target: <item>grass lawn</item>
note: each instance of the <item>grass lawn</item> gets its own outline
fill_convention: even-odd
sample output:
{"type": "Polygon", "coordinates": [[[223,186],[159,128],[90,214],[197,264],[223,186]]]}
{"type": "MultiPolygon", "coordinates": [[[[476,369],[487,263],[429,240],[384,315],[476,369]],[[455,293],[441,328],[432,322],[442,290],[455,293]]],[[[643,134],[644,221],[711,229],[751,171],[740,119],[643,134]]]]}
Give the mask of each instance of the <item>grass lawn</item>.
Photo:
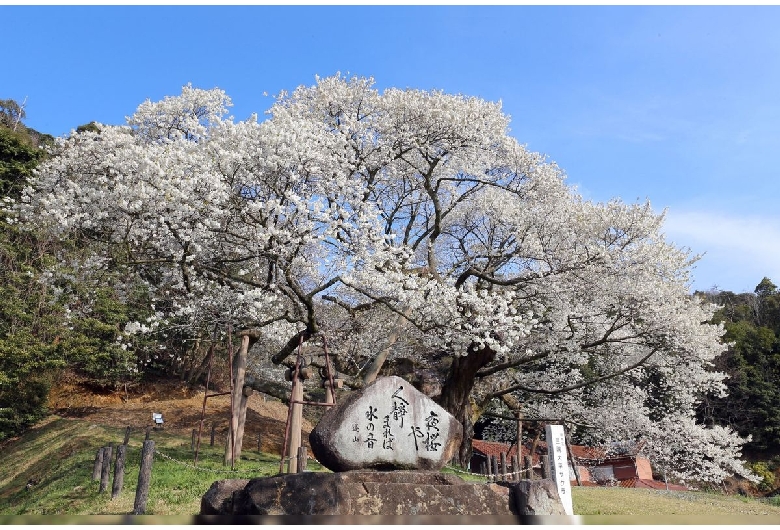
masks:
{"type": "MultiPolygon", "coordinates": [[[[117,524],[131,521],[127,515],[132,513],[144,434],[141,430],[131,433],[126,463],[123,490],[117,498],[111,499],[111,483],[107,492],[99,493],[99,482],[91,479],[97,449],[110,443],[120,444],[124,437],[124,429],[101,426],[80,420],[66,419],[52,416],[17,439],[7,442],[0,447],[0,523],[64,523],[117,524]]],[[[574,510],[585,524],[736,524],[755,523],[780,524],[780,504],[758,499],[701,492],[673,492],[638,489],[574,487],[573,492],[574,510]]],[[[151,515],[133,521],[152,524],[186,524],[200,509],[200,499],[214,481],[226,478],[249,478],[275,475],[279,470],[279,456],[247,450],[234,472],[223,465],[224,448],[220,444],[210,448],[207,437],[202,443],[197,467],[193,466],[193,454],[190,438],[159,431],[152,434],[158,452],[154,459],[146,513],[151,515]]],[[[325,470],[312,460],[308,468],[314,471],[325,470]]],[[[462,475],[464,479],[474,480],[474,476],[462,475]]]]}

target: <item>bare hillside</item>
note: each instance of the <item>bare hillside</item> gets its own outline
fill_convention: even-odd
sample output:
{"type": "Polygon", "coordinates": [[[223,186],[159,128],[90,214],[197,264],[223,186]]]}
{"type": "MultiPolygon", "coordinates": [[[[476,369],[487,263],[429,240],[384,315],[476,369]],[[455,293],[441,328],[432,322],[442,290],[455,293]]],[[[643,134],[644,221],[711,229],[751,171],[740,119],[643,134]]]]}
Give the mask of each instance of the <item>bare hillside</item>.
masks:
{"type": "MultiPolygon", "coordinates": [[[[50,412],[63,417],[80,418],[101,425],[142,429],[152,425],[152,412],[163,413],[165,430],[186,435],[199,428],[204,400],[204,389],[191,389],[187,384],[174,380],[163,380],[142,384],[115,392],[101,393],[91,389],[76,377],[70,376],[64,378],[52,388],[49,399],[50,412]]],[[[261,441],[261,451],[269,453],[280,453],[283,441],[288,407],[278,400],[255,393],[249,399],[244,441],[245,447],[256,447],[259,433],[261,441]]],[[[229,395],[212,397],[207,400],[202,436],[208,440],[214,422],[220,440],[224,442],[229,418],[229,395]]],[[[304,442],[313,427],[310,422],[303,420],[304,442]]]]}

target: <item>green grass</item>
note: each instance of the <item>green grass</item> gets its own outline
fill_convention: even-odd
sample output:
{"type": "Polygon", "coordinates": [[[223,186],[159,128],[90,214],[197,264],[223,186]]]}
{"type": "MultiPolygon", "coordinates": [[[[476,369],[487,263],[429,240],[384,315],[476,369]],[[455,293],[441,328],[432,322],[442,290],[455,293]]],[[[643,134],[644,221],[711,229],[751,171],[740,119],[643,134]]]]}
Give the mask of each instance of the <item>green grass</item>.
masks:
{"type": "Polygon", "coordinates": [[[572,492],[574,513],[584,515],[585,524],[749,524],[753,523],[772,524],[780,524],[780,506],[769,499],[757,499],[741,496],[734,496],[698,491],[674,491],[618,488],[573,487],[572,492]]]}
{"type": "MultiPolygon", "coordinates": [[[[132,513],[140,461],[140,455],[145,433],[140,431],[131,434],[125,466],[123,490],[117,498],[111,499],[110,490],[99,494],[99,482],[91,480],[96,450],[112,442],[117,445],[124,439],[124,430],[94,425],[78,420],[53,418],[4,446],[0,452],[0,515],[119,515],[132,513]]],[[[156,451],[168,457],[154,456],[146,513],[160,515],[198,514],[200,507],[200,499],[214,481],[226,478],[248,478],[273,475],[279,472],[279,456],[245,450],[234,472],[223,464],[224,448],[201,443],[197,468],[193,468],[193,453],[190,439],[160,431],[152,432],[156,451]]],[[[310,461],[308,468],[314,471],[323,471],[318,463],[310,461]]]]}
{"type": "MultiPolygon", "coordinates": [[[[109,491],[99,493],[99,482],[91,479],[97,449],[112,442],[116,445],[124,439],[124,430],[91,424],[85,421],[51,417],[19,438],[5,443],[0,449],[0,523],[72,523],[117,524],[128,522],[147,524],[185,524],[200,510],[200,499],[214,481],[226,478],[249,478],[276,475],[279,470],[279,456],[247,450],[234,472],[222,465],[224,448],[202,443],[197,469],[193,469],[193,455],[190,438],[159,431],[152,434],[158,453],[154,458],[146,518],[130,518],[126,515],[132,513],[144,433],[140,431],[132,433],[129,444],[123,490],[117,498],[112,500],[109,491]]],[[[691,522],[703,524],[762,522],[780,523],[780,506],[777,500],[766,500],[701,492],[672,492],[635,489],[574,487],[573,492],[574,512],[585,516],[582,522],[600,524],[685,524],[691,522]]],[[[309,460],[309,470],[325,471],[317,462],[309,460]]],[[[468,481],[482,480],[469,474],[454,472],[468,481]]]]}

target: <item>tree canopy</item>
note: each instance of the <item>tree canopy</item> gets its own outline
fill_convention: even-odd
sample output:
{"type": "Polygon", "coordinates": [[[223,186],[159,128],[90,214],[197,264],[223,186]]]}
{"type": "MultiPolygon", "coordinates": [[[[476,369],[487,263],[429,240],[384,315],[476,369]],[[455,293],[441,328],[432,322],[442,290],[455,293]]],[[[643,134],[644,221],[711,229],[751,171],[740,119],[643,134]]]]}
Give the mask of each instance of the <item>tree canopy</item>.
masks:
{"type": "Polygon", "coordinates": [[[712,301],[718,303],[720,308],[713,317],[713,321],[722,322],[726,330],[724,337],[729,349],[717,359],[716,366],[729,376],[725,381],[729,396],[707,395],[698,408],[699,416],[703,421],[733,428],[742,435],[751,437],[744,448],[756,457],[774,455],[780,453],[780,295],[774,283],[768,278],[763,278],[752,293],[739,293],[715,290],[702,294],[712,301]]]}
{"type": "Polygon", "coordinates": [[[574,419],[591,427],[588,436],[601,439],[646,439],[657,458],[680,477],[713,480],[743,470],[738,460],[741,439],[730,429],[696,424],[693,409],[702,395],[723,393],[723,374],[708,368],[723,350],[721,326],[708,323],[716,307],[689,293],[689,271],[696,257],[664,240],[663,217],[648,204],[596,203],[584,199],[566,184],[562,170],[509,135],[509,119],[494,102],[436,91],[375,89],[372,79],[333,76],[278,97],[264,121],[227,118],[230,99],[223,91],[184,87],[181,95],[141,104],[124,126],[95,124],[59,141],[55,156],[43,163],[17,209],[24,222],[55,236],[88,241],[88,251],[68,264],[82,275],[105,275],[119,294],[141,286],[154,306],[152,317],[124,326],[127,348],[134,333],[164,329],[201,337],[218,325],[253,331],[278,365],[302,342],[323,334],[332,339],[338,364],[357,386],[377,371],[365,367],[405,355],[442,376],[438,401],[465,423],[467,435],[478,416],[498,399],[521,406],[525,414],[574,419]]]}

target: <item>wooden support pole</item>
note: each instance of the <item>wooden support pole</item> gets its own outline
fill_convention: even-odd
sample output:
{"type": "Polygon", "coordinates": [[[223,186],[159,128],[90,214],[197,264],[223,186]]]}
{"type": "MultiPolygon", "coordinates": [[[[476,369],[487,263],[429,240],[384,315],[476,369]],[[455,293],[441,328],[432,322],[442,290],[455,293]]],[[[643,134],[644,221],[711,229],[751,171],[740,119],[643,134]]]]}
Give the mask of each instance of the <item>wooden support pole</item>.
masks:
{"type": "Polygon", "coordinates": [[[303,381],[299,378],[293,378],[292,386],[291,399],[293,402],[291,406],[290,430],[287,451],[288,459],[287,473],[295,473],[297,470],[297,461],[298,449],[301,445],[302,410],[303,405],[294,401],[303,401],[303,381]]]}
{"type": "Polygon", "coordinates": [[[500,452],[500,467],[502,476],[501,479],[505,481],[507,478],[507,463],[506,454],[502,452],[501,454],[500,452]]]}
{"type": "Polygon", "coordinates": [[[488,478],[488,481],[491,481],[492,469],[493,469],[492,464],[492,460],[491,456],[486,456],[486,474],[488,478]]]}
{"type": "Polygon", "coordinates": [[[215,437],[216,423],[217,422],[212,422],[212,425],[210,439],[210,446],[214,446],[215,437]]]}
{"type": "Polygon", "coordinates": [[[140,468],[133,511],[132,515],[141,515],[145,514],[148,497],[155,445],[153,440],[146,440],[143,444],[140,468]]]}
{"type": "Polygon", "coordinates": [[[102,466],[103,456],[103,446],[97,450],[95,460],[93,465],[93,469],[92,480],[99,481],[101,477],[102,466]]]}
{"type": "Polygon", "coordinates": [[[520,410],[516,410],[515,413],[517,424],[517,455],[518,461],[522,462],[522,414],[520,410]]]}
{"type": "Polygon", "coordinates": [[[123,444],[121,445],[128,445],[130,437],[131,429],[131,427],[127,425],[126,429],[123,444]]]}
{"type": "Polygon", "coordinates": [[[569,439],[568,432],[565,437],[565,441],[568,457],[575,475],[576,483],[579,487],[582,485],[578,469],[577,468],[577,463],[574,458],[569,439]]]}
{"type": "Polygon", "coordinates": [[[225,464],[230,463],[232,469],[240,459],[242,445],[247,403],[247,396],[244,391],[244,386],[246,374],[247,360],[250,339],[249,335],[243,335],[241,345],[233,357],[231,365],[232,390],[231,403],[231,420],[230,424],[231,442],[225,456],[225,464]]]}
{"type": "Polygon", "coordinates": [[[194,451],[196,446],[197,430],[195,429],[192,430],[191,441],[191,450],[193,450],[194,451]]]}
{"type": "Polygon", "coordinates": [[[491,456],[493,472],[494,478],[493,476],[493,481],[496,482],[499,480],[499,476],[500,470],[499,465],[499,461],[497,456],[493,455],[494,456],[491,456]]]}
{"type": "Polygon", "coordinates": [[[124,468],[127,450],[128,445],[124,444],[117,447],[117,455],[114,470],[114,478],[113,480],[111,498],[113,499],[117,497],[121,492],[123,486],[124,476],[124,468]]]}
{"type": "Polygon", "coordinates": [[[324,381],[323,386],[325,390],[325,403],[327,404],[331,404],[335,403],[333,392],[330,386],[328,381],[324,381]]]}
{"type": "Polygon", "coordinates": [[[110,471],[113,449],[113,445],[108,446],[103,448],[103,456],[101,470],[101,475],[100,482],[99,493],[105,492],[108,488],[110,476],[110,471]]]}

